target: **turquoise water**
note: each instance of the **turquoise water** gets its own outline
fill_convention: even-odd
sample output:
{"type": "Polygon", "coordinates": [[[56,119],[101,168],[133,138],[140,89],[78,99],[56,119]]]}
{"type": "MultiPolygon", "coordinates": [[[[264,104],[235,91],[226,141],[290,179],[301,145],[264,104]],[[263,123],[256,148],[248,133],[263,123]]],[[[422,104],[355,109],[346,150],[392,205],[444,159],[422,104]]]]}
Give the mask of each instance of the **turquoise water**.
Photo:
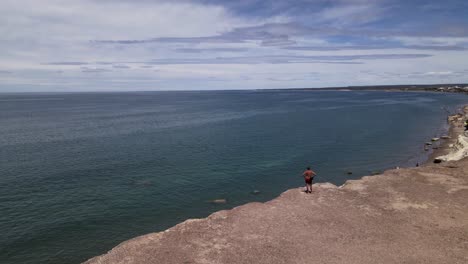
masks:
{"type": "Polygon", "coordinates": [[[341,184],[345,181],[396,166],[412,166],[426,158],[422,143],[444,131],[447,112],[468,101],[465,95],[426,93],[269,91],[218,91],[211,92],[80,93],[76,94],[0,94],[0,257],[1,263],[78,263],[108,250],[123,241],[136,236],[168,228],[188,218],[204,217],[213,212],[249,202],[270,200],[287,189],[303,185],[300,174],[308,164],[319,173],[317,181],[341,184]],[[210,199],[227,199],[227,204],[211,204],[210,199]],[[259,190],[261,194],[253,195],[252,190],[259,190]]]}

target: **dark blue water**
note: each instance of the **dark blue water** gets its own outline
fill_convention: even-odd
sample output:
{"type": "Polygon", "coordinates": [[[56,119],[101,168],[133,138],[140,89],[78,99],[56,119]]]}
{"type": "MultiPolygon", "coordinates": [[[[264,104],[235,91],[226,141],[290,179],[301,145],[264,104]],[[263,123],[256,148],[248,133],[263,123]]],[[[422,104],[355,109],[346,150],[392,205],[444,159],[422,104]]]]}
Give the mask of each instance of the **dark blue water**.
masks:
{"type": "Polygon", "coordinates": [[[467,101],[467,96],[452,94],[417,93],[269,91],[227,91],[223,92],[176,92],[57,94],[1,94],[0,100],[0,263],[78,263],[108,250],[124,240],[147,233],[163,230],[189,218],[204,217],[215,211],[254,201],[266,201],[286,190],[303,184],[300,174],[308,164],[319,173],[318,181],[342,184],[346,179],[355,178],[391,167],[412,165],[424,159],[423,143],[428,139],[443,132],[447,113],[444,108],[452,110],[467,101]],[[222,198],[227,199],[228,204],[216,205],[208,201],[222,198]],[[261,194],[253,195],[252,190],[259,190],[261,194]]]}

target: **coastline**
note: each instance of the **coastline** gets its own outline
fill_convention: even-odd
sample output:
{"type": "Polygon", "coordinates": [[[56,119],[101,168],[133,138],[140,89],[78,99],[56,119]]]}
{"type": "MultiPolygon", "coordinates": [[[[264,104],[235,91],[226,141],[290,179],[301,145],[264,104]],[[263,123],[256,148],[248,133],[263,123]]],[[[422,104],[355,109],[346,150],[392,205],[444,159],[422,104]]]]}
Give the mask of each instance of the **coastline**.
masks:
{"type": "Polygon", "coordinates": [[[458,140],[459,142],[459,137],[463,136],[464,130],[464,120],[468,120],[468,105],[460,106],[460,110],[457,114],[449,115],[447,118],[447,123],[449,124],[449,128],[446,134],[450,137],[447,139],[439,139],[442,140],[438,148],[433,151],[429,156],[427,160],[424,164],[430,163],[434,163],[434,159],[435,160],[442,156],[449,155],[450,153],[455,151],[454,147],[458,140]]]}
{"type": "MultiPolygon", "coordinates": [[[[449,161],[436,164],[431,162],[436,158],[454,151],[451,145],[456,143],[460,134],[460,122],[450,122],[449,139],[442,141],[421,167],[389,170],[379,175],[365,176],[357,180],[349,180],[341,186],[325,183],[314,184],[314,191],[311,196],[301,192],[302,187],[285,191],[278,197],[265,203],[250,203],[226,210],[216,212],[203,219],[189,219],[165,231],[144,235],[122,242],[107,253],[93,258],[83,263],[248,263],[374,263],[377,258],[383,263],[415,262],[420,263],[461,263],[468,260],[468,206],[465,202],[468,198],[468,157],[458,161],[449,161]]],[[[468,114],[468,106],[464,106],[464,119],[468,114]]]]}

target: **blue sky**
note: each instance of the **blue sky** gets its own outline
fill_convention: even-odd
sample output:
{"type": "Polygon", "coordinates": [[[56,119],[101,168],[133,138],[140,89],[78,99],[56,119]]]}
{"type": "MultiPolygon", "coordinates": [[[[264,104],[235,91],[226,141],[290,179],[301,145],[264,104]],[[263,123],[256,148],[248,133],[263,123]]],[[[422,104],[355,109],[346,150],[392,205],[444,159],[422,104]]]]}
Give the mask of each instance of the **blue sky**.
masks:
{"type": "Polygon", "coordinates": [[[233,1],[211,0],[188,1],[180,0],[74,0],[3,0],[0,5],[0,92],[31,91],[103,91],[221,89],[251,89],[390,84],[468,83],[468,1],[332,0],[245,0],[233,1]]]}

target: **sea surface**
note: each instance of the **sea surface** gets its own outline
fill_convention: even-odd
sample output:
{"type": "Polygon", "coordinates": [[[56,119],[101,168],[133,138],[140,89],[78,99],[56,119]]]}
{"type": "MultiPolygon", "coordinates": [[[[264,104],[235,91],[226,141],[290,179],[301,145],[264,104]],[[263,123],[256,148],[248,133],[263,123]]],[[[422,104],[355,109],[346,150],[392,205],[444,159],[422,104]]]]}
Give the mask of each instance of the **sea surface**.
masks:
{"type": "Polygon", "coordinates": [[[402,92],[321,92],[276,90],[272,91],[151,92],[119,93],[68,93],[0,94],[0,263],[79,263],[109,250],[121,242],[139,235],[164,230],[186,219],[206,217],[214,211],[231,208],[248,202],[270,200],[287,189],[304,185],[300,174],[309,164],[318,174],[316,181],[338,184],[393,167],[413,166],[424,161],[427,155],[422,145],[431,138],[446,133],[446,115],[468,101],[466,95],[455,94],[402,92]],[[213,199],[227,199],[227,204],[212,204],[213,199]]]}

